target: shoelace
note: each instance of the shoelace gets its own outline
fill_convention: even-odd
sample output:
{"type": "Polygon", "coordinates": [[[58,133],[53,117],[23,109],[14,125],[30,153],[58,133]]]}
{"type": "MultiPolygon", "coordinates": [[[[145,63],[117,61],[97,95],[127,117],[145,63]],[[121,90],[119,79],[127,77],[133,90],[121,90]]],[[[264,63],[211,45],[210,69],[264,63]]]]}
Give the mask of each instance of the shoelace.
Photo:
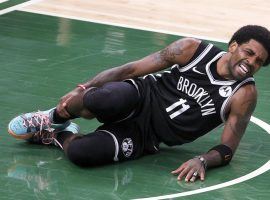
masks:
{"type": "Polygon", "coordinates": [[[31,127],[35,128],[39,126],[39,128],[40,126],[39,131],[41,131],[45,125],[45,127],[50,127],[51,123],[48,115],[45,114],[39,111],[35,113],[32,117],[28,118],[24,115],[21,117],[24,119],[23,124],[26,128],[27,127],[31,128],[31,127]]]}
{"type": "Polygon", "coordinates": [[[59,146],[62,150],[63,148],[63,147],[58,141],[56,138],[56,131],[55,133],[54,129],[50,128],[51,129],[45,129],[47,130],[40,131],[34,134],[33,137],[40,141],[44,144],[46,145],[50,145],[50,144],[54,143],[54,145],[59,146]]]}
{"type": "Polygon", "coordinates": [[[25,127],[32,128],[30,127],[37,128],[35,127],[39,126],[39,131],[34,134],[34,137],[36,137],[40,138],[41,142],[46,145],[48,145],[54,142],[61,148],[63,149],[62,145],[59,143],[55,137],[54,129],[49,126],[51,126],[51,122],[50,121],[49,116],[39,111],[38,111],[30,118],[25,117],[27,116],[23,116],[24,122],[23,120],[23,124],[25,127]],[[47,127],[46,130],[43,130],[44,127],[47,127]]]}

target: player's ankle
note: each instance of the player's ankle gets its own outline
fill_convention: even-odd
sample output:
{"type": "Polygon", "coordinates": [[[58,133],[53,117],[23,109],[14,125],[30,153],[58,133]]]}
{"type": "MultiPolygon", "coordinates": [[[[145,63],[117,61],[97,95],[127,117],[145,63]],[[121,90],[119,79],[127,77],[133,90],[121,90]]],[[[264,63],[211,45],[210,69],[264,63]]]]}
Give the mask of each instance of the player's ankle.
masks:
{"type": "Polygon", "coordinates": [[[56,109],[56,108],[52,110],[50,114],[50,119],[52,123],[57,124],[62,124],[68,121],[69,119],[61,117],[58,113],[56,109]]]}

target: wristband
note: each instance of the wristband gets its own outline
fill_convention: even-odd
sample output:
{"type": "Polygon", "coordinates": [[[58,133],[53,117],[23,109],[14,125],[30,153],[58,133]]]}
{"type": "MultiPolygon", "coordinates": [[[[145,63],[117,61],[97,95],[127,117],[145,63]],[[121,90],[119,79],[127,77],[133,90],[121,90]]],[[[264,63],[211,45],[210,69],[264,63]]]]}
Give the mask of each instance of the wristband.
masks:
{"type": "Polygon", "coordinates": [[[213,150],[217,151],[220,155],[222,160],[221,165],[225,165],[229,164],[229,163],[231,160],[233,156],[233,152],[232,152],[231,148],[226,145],[222,144],[218,145],[209,150],[208,152],[212,150],[213,150]]]}
{"type": "Polygon", "coordinates": [[[78,84],[77,87],[82,88],[80,89],[86,90],[86,87],[82,84],[78,84]]]}

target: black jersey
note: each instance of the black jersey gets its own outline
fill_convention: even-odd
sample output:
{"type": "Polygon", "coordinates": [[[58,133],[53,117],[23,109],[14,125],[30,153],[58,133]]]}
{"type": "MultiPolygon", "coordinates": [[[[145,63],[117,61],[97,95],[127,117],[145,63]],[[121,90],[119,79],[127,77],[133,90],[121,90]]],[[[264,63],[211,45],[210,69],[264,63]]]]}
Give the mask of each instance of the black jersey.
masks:
{"type": "Polygon", "coordinates": [[[225,112],[226,105],[234,93],[242,86],[246,84],[254,84],[254,78],[250,77],[242,81],[226,80],[218,75],[216,65],[219,58],[226,53],[212,44],[207,44],[202,42],[199,46],[195,54],[189,63],[185,66],[173,65],[170,69],[159,74],[150,74],[144,77],[132,80],[133,84],[137,87],[143,99],[142,109],[141,107],[142,114],[139,116],[141,125],[146,122],[143,126],[143,131],[152,132],[157,137],[159,141],[163,142],[168,145],[172,145],[181,144],[192,141],[217,127],[223,123],[226,119],[225,112]]]}

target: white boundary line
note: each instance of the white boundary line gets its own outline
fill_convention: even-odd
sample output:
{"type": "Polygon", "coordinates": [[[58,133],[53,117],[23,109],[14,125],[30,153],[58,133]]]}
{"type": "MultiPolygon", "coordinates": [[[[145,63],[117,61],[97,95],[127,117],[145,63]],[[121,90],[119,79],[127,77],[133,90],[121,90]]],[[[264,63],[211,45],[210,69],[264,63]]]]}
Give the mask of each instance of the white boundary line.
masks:
{"type": "MultiPolygon", "coordinates": [[[[207,192],[219,189],[230,186],[246,181],[262,174],[269,170],[270,170],[270,159],[269,161],[264,164],[264,165],[250,173],[243,176],[230,181],[226,182],[216,185],[200,189],[190,191],[179,193],[168,195],[153,197],[145,198],[140,198],[135,200],[155,200],[168,199],[186,196],[207,192]]],[[[251,119],[252,122],[259,126],[263,129],[270,134],[270,125],[261,120],[257,118],[252,116],[251,119]]]]}
{"type": "Polygon", "coordinates": [[[43,11],[39,11],[29,10],[22,9],[21,11],[33,13],[46,15],[58,17],[71,19],[75,20],[84,21],[95,23],[108,25],[122,27],[127,28],[140,30],[154,32],[167,34],[185,37],[201,38],[200,39],[213,41],[217,42],[228,43],[228,40],[221,39],[217,38],[213,38],[205,36],[202,36],[185,33],[179,32],[167,31],[159,29],[154,29],[141,26],[131,25],[126,24],[109,22],[105,21],[97,20],[86,18],[73,16],[62,14],[47,12],[43,11]]]}
{"type": "Polygon", "coordinates": [[[0,0],[0,3],[4,3],[5,2],[9,0],[0,0]]]}
{"type": "Polygon", "coordinates": [[[28,6],[38,2],[42,1],[44,0],[32,0],[25,2],[11,7],[1,10],[0,11],[0,15],[6,14],[13,11],[20,9],[26,6],[28,6]]]}

